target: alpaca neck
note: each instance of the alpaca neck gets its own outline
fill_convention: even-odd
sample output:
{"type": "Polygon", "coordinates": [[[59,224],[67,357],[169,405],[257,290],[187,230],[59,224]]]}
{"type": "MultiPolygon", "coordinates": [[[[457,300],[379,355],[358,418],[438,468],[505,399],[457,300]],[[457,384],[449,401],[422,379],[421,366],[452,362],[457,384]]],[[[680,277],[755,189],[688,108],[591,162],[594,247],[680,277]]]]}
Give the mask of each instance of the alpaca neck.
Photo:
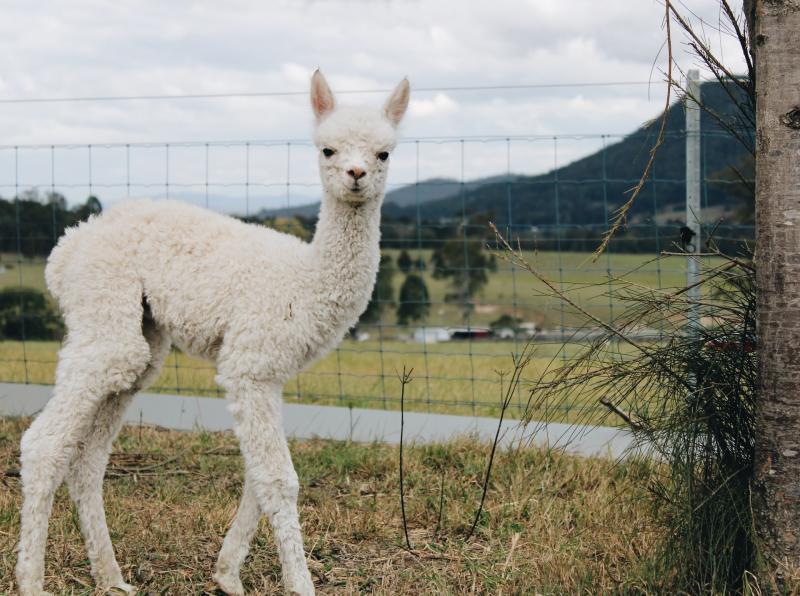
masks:
{"type": "Polygon", "coordinates": [[[344,320],[359,316],[367,304],[372,291],[380,257],[379,245],[380,235],[380,200],[372,200],[356,207],[326,196],[323,200],[314,238],[312,242],[319,280],[319,287],[324,289],[324,301],[331,310],[332,322],[353,325],[356,320],[344,320]]]}

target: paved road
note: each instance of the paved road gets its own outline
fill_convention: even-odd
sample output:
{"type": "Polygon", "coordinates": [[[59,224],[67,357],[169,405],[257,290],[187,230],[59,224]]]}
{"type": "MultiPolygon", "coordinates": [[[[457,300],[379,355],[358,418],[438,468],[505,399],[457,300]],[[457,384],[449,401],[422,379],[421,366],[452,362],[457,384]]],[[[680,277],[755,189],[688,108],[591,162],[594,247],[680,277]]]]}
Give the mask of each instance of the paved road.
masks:
{"type": "MultiPolygon", "coordinates": [[[[380,441],[397,445],[400,437],[400,413],[396,411],[296,404],[284,404],[284,425],[288,436],[305,440],[315,437],[362,442],[380,441]]],[[[533,422],[524,427],[516,420],[504,421],[501,427],[501,445],[508,446],[520,441],[580,455],[618,458],[624,456],[634,444],[630,431],[609,427],[533,422]]],[[[223,399],[156,394],[138,394],[126,413],[125,420],[129,425],[145,424],[180,430],[198,430],[220,431],[232,429],[233,420],[223,399]]],[[[423,443],[445,442],[459,436],[468,435],[490,442],[497,432],[498,420],[490,418],[407,412],[405,416],[405,441],[423,443]]],[[[0,416],[30,416],[41,410],[51,395],[52,386],[0,383],[0,416]]]]}

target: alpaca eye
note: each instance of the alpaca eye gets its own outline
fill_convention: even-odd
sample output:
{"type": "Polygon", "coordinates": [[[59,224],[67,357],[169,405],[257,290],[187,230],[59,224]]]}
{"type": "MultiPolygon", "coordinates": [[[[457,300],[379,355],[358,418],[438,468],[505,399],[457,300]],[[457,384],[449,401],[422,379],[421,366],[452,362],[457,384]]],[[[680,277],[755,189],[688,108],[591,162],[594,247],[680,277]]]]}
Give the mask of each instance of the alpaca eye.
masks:
{"type": "Polygon", "coordinates": [[[382,161],[386,161],[388,159],[389,155],[389,153],[385,151],[384,151],[377,154],[377,158],[382,161]]]}
{"type": "Polygon", "coordinates": [[[324,148],[322,151],[323,155],[328,158],[335,154],[335,150],[334,150],[330,148],[324,148]]]}

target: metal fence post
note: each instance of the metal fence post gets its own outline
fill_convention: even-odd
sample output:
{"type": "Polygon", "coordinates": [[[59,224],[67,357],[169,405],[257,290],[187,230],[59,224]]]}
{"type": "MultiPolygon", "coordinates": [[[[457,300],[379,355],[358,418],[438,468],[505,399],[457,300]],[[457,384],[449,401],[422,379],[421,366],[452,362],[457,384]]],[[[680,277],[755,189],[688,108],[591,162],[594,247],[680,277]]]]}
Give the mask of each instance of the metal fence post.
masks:
{"type": "Polygon", "coordinates": [[[702,251],[701,224],[701,173],[700,86],[698,69],[688,70],[687,83],[687,96],[685,101],[686,155],[686,226],[694,233],[690,244],[686,244],[687,258],[687,275],[686,282],[689,289],[687,295],[691,305],[688,318],[688,327],[691,332],[696,332],[699,324],[700,279],[701,275],[697,253],[702,251]]]}

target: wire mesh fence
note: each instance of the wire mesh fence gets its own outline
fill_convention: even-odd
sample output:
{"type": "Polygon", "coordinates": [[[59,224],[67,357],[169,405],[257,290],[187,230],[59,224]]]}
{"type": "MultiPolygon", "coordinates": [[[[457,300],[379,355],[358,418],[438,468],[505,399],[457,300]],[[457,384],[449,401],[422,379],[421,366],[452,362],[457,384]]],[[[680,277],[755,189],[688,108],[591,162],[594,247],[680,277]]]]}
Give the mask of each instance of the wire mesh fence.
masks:
{"type": "MultiPolygon", "coordinates": [[[[655,258],[665,249],[683,249],[685,167],[683,130],[669,131],[659,158],[623,231],[597,261],[590,258],[629,189],[637,183],[655,134],[644,128],[633,135],[503,136],[404,139],[394,152],[382,223],[382,260],[376,291],[364,317],[337,350],[296,377],[285,389],[286,399],[306,402],[388,408],[399,407],[397,371],[413,367],[415,380],[406,390],[405,402],[411,409],[492,415],[499,410],[500,374],[527,342],[534,342],[537,351],[525,379],[533,382],[553,359],[569,359],[592,334],[583,317],[547,291],[543,284],[494,253],[490,221],[526,253],[537,268],[595,317],[612,323],[620,307],[612,287],[617,276],[654,288],[680,287],[685,281],[684,261],[655,258]]],[[[52,384],[60,338],[64,330],[43,282],[46,258],[65,228],[122,200],[141,196],[190,202],[311,239],[320,187],[316,170],[316,148],[306,141],[259,141],[17,146],[0,147],[0,237],[0,382],[52,384]]],[[[753,236],[747,214],[748,178],[741,165],[742,150],[727,132],[712,129],[702,132],[702,214],[717,243],[734,245],[753,236]]],[[[174,350],[152,392],[219,396],[212,364],[174,350]]],[[[520,414],[531,404],[522,384],[510,413],[520,414]]],[[[562,419],[569,419],[571,408],[596,408],[589,395],[586,403],[560,406],[562,419]]],[[[641,330],[642,335],[658,336],[658,330],[641,330]]]]}

